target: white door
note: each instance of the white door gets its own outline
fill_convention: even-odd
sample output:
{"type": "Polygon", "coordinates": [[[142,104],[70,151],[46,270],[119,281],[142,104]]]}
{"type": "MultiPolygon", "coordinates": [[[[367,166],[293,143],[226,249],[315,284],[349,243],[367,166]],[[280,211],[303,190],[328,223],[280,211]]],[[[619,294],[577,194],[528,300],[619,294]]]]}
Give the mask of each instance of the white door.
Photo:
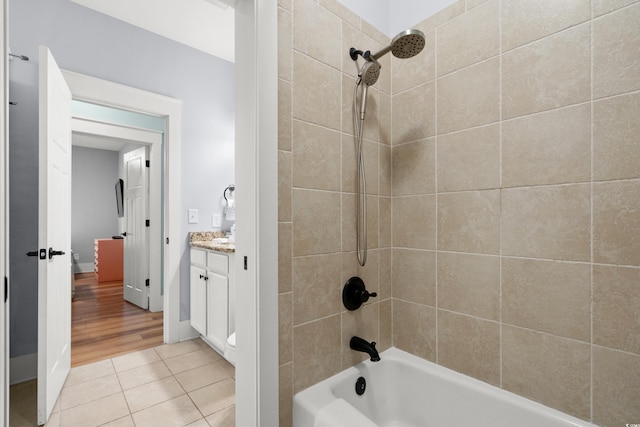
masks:
{"type": "Polygon", "coordinates": [[[147,219],[148,189],[148,169],[146,165],[146,152],[147,148],[143,146],[124,155],[124,168],[125,172],[124,187],[125,224],[124,259],[124,299],[144,309],[148,308],[149,300],[149,290],[146,283],[149,278],[148,256],[149,234],[149,228],[146,224],[147,219]]]}
{"type": "Polygon", "coordinates": [[[50,415],[70,369],[71,335],[71,262],[70,258],[71,158],[71,93],[50,51],[41,45],[39,55],[39,174],[38,275],[38,405],[37,414],[38,424],[44,424],[50,415]]]}

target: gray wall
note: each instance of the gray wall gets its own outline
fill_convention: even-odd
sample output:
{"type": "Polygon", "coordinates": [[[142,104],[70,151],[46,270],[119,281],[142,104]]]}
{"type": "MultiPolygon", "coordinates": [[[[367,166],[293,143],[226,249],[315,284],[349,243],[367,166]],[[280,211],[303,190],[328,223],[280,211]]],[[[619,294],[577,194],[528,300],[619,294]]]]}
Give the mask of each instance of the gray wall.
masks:
{"type": "MultiPolygon", "coordinates": [[[[31,60],[27,62],[16,60],[10,62],[10,96],[12,101],[20,103],[10,109],[10,173],[11,327],[11,357],[37,352],[37,261],[22,254],[37,247],[38,166],[37,93],[38,45],[47,45],[62,68],[180,99],[183,103],[181,159],[182,175],[181,179],[183,212],[181,236],[182,266],[188,266],[187,231],[211,229],[210,214],[220,211],[218,197],[226,185],[233,181],[234,111],[234,64],[172,41],[65,0],[10,0],[9,43],[12,52],[29,56],[31,60]],[[200,209],[201,224],[187,226],[187,207],[200,209]]],[[[188,271],[181,270],[181,319],[189,319],[188,271]]]]}
{"type": "Polygon", "coordinates": [[[115,199],[115,183],[118,178],[118,152],[106,150],[74,146],[72,152],[72,180],[71,243],[74,254],[80,255],[77,264],[88,263],[94,263],[94,238],[108,238],[118,233],[118,220],[115,199]]]}

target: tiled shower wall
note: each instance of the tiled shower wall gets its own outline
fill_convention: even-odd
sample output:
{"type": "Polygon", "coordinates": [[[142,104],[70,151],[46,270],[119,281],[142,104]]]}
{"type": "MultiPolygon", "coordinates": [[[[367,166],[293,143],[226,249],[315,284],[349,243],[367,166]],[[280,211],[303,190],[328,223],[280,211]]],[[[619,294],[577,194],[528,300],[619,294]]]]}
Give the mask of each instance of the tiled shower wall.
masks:
{"type": "Polygon", "coordinates": [[[360,360],[347,346],[352,333],[399,348],[600,425],[617,426],[640,421],[640,107],[640,4],[634,1],[462,0],[416,26],[426,34],[427,46],[419,56],[408,60],[384,59],[381,79],[375,86],[368,106],[366,139],[370,257],[365,271],[359,271],[355,260],[354,211],[355,152],[350,107],[355,68],[346,54],[349,46],[374,50],[389,40],[334,1],[280,0],[280,296],[281,426],[289,425],[292,394],[360,360]],[[356,273],[381,297],[355,314],[343,312],[340,297],[342,283],[356,273]]]}

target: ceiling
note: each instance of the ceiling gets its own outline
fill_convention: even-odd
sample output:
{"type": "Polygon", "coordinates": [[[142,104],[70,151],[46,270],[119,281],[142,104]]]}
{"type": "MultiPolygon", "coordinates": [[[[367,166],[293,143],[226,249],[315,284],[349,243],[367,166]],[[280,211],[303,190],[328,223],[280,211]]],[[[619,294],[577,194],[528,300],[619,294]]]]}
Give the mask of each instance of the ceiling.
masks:
{"type": "Polygon", "coordinates": [[[231,62],[235,59],[234,21],[235,17],[234,9],[225,5],[231,0],[134,0],[71,0],[71,1],[131,24],[231,62]]]}

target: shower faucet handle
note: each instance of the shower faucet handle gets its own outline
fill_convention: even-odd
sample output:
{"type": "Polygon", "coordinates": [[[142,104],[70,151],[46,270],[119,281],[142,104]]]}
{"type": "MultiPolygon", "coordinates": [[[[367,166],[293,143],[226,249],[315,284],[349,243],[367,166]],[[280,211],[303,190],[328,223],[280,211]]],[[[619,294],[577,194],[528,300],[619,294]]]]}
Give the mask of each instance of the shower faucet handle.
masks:
{"type": "Polygon", "coordinates": [[[344,306],[351,311],[358,309],[363,303],[368,301],[370,297],[378,297],[376,292],[369,293],[366,289],[363,280],[355,275],[347,281],[344,286],[342,296],[344,306]]]}

